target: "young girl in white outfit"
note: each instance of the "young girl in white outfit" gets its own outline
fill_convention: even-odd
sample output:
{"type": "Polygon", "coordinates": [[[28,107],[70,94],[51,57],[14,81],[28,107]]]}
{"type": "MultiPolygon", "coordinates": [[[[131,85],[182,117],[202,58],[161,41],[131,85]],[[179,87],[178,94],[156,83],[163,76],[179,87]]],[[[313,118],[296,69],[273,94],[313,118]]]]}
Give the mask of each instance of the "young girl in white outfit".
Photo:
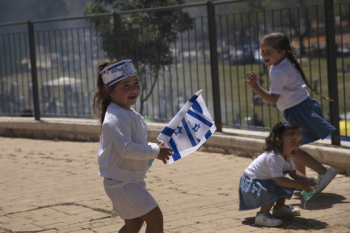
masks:
{"type": "Polygon", "coordinates": [[[142,116],[130,107],[135,104],[139,96],[140,92],[139,80],[130,59],[114,62],[105,62],[98,66],[97,89],[94,98],[94,114],[99,116],[102,128],[98,151],[99,175],[104,177],[104,187],[108,197],[112,200],[113,208],[125,221],[125,225],[120,229],[119,233],[128,232],[139,232],[144,221],[148,224],[146,232],[163,233],[163,215],[157,203],[147,190],[144,179],[149,167],[149,160],[156,158],[162,160],[165,164],[167,159],[168,160],[172,150],[166,147],[161,143],[156,144],[147,142],[147,126],[142,116]]]}
{"type": "Polygon", "coordinates": [[[282,221],[274,217],[285,216],[293,216],[300,215],[300,211],[297,209],[285,204],[286,199],[291,199],[295,188],[299,188],[310,192],[312,187],[316,185],[311,183],[314,181],[308,181],[306,176],[296,170],[292,160],[299,149],[302,137],[302,133],[301,128],[287,121],[283,121],[276,124],[273,128],[270,134],[266,139],[264,148],[265,152],[256,158],[246,169],[240,180],[239,193],[239,210],[249,210],[261,207],[255,218],[255,224],[269,227],[282,225],[282,221]],[[275,204],[272,215],[270,213],[271,208],[275,204]],[[294,180],[284,177],[288,174],[294,180]]]}
{"type": "MultiPolygon", "coordinates": [[[[319,93],[312,89],[307,80],[302,68],[293,55],[293,49],[287,36],[283,33],[278,32],[274,32],[264,36],[261,43],[261,54],[267,67],[270,67],[269,77],[271,82],[270,91],[263,89],[257,82],[257,77],[253,71],[247,73],[248,79],[244,81],[262,98],[271,104],[276,104],[278,109],[283,113],[283,119],[293,123],[299,126],[303,129],[302,144],[307,144],[325,138],[336,129],[326,121],[323,116],[322,110],[318,103],[313,99],[309,97],[308,87],[319,95],[319,93]]],[[[337,173],[333,170],[329,168],[327,169],[310,155],[306,152],[300,149],[292,158],[297,170],[305,175],[305,165],[318,173],[318,178],[319,184],[314,194],[319,194],[333,179],[337,173]]],[[[327,100],[329,99],[322,97],[327,100]]]]}

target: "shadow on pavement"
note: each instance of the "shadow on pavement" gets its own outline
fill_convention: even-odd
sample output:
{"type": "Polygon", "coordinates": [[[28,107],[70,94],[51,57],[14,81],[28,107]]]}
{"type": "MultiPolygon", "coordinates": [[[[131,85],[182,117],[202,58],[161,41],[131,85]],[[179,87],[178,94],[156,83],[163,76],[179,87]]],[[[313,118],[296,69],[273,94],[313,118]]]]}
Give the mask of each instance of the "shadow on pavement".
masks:
{"type": "Polygon", "coordinates": [[[301,192],[296,191],[294,194],[293,199],[300,199],[301,203],[296,205],[296,206],[300,207],[301,211],[303,210],[305,205],[305,209],[310,210],[319,210],[331,208],[334,204],[345,203],[350,203],[350,202],[345,202],[343,201],[347,199],[344,196],[333,193],[325,193],[323,192],[316,196],[312,196],[304,205],[305,200],[303,198],[301,194],[301,192]]]}
{"type": "MultiPolygon", "coordinates": [[[[326,228],[329,225],[325,222],[310,218],[305,218],[301,216],[294,217],[279,217],[283,222],[283,224],[277,228],[284,229],[292,229],[313,230],[317,230],[326,228]]],[[[306,210],[319,210],[331,208],[334,204],[345,203],[350,203],[350,202],[345,202],[346,198],[344,196],[332,193],[325,193],[323,192],[316,196],[314,196],[305,203],[306,210]]],[[[301,203],[293,206],[298,206],[301,211],[301,215],[303,215],[304,203],[305,201],[302,196],[301,192],[295,190],[294,194],[293,199],[299,199],[301,203]]],[[[242,224],[247,225],[254,227],[261,228],[266,228],[261,226],[255,226],[254,221],[255,223],[255,217],[250,217],[241,222],[242,224]]]]}
{"type": "Polygon", "coordinates": [[[3,228],[0,227],[0,233],[38,233],[47,231],[52,230],[57,230],[56,228],[42,229],[44,230],[34,231],[18,231],[12,232],[14,231],[3,228]]]}
{"type": "MultiPolygon", "coordinates": [[[[277,228],[282,229],[298,230],[296,229],[304,230],[317,230],[326,228],[329,225],[325,222],[320,221],[310,218],[305,218],[298,216],[296,217],[279,217],[279,219],[281,219],[283,223],[282,225],[277,227],[277,228]]],[[[243,223],[241,224],[247,225],[258,228],[268,228],[270,227],[258,226],[254,224],[255,220],[255,217],[250,217],[241,222],[243,223]]]]}

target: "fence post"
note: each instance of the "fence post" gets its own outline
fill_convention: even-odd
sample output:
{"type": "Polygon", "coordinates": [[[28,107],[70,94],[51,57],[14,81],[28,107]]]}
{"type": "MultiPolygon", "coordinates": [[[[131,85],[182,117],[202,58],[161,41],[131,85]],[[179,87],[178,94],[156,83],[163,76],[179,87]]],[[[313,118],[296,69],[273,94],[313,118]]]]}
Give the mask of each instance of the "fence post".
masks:
{"type": "Polygon", "coordinates": [[[327,65],[327,70],[329,93],[329,97],[334,100],[328,103],[330,107],[329,111],[330,117],[330,122],[336,129],[331,135],[331,141],[333,145],[340,145],[340,141],[339,118],[339,113],[338,90],[337,74],[336,61],[336,53],[335,36],[335,32],[334,9],[333,0],[324,0],[325,14],[325,21],[326,43],[327,65]]]}
{"type": "Polygon", "coordinates": [[[115,44],[116,48],[115,52],[116,60],[121,59],[120,55],[121,50],[120,45],[121,41],[120,34],[120,17],[118,13],[114,11],[113,14],[114,33],[115,39],[115,44]]]}
{"type": "Polygon", "coordinates": [[[28,24],[28,29],[29,47],[31,66],[31,70],[32,82],[33,92],[34,110],[34,114],[35,120],[39,121],[40,119],[40,112],[38,84],[37,73],[36,61],[35,48],[35,44],[34,31],[33,24],[29,19],[28,24]]]}
{"type": "Polygon", "coordinates": [[[213,100],[214,110],[214,118],[216,127],[218,132],[222,132],[221,106],[220,103],[220,88],[219,83],[218,64],[217,43],[216,32],[215,11],[215,7],[210,0],[207,3],[207,10],[208,24],[209,34],[210,56],[211,73],[212,83],[213,100]]]}

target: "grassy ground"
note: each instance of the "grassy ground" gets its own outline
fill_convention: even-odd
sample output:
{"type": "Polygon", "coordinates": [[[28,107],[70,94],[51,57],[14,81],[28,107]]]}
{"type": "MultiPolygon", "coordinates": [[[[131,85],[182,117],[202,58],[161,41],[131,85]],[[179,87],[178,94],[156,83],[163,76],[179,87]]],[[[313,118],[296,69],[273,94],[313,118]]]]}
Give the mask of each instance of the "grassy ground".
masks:
{"type": "MultiPolygon", "coordinates": [[[[219,62],[219,69],[220,96],[222,120],[224,124],[230,125],[237,120],[236,116],[240,113],[240,121],[244,124],[244,117],[252,117],[253,114],[257,114],[264,122],[265,126],[270,127],[274,125],[277,121],[283,119],[275,106],[270,106],[263,101],[261,105],[253,105],[253,92],[244,82],[246,72],[252,70],[258,74],[263,73],[263,65],[256,64],[238,65],[231,66],[226,62],[219,62]]],[[[198,64],[198,69],[196,63],[192,63],[192,68],[187,64],[178,68],[178,84],[173,83],[173,91],[177,90],[177,85],[191,94],[200,89],[204,89],[203,95],[207,102],[208,107],[212,110],[213,105],[212,100],[210,64],[198,64]],[[192,80],[192,85],[186,84],[190,77],[192,80]]],[[[317,91],[321,93],[325,98],[329,96],[328,90],[327,69],[326,58],[315,59],[301,59],[302,66],[310,84],[314,86],[313,79],[317,79],[317,91]]],[[[350,73],[346,73],[338,72],[338,87],[339,109],[340,114],[350,111],[350,73]]],[[[323,99],[318,94],[310,92],[311,96],[319,102],[322,107],[325,117],[329,112],[329,102],[323,99]]],[[[262,86],[268,90],[270,82],[266,72],[261,75],[263,81],[262,86]]],[[[350,58],[345,58],[344,65],[350,63],[350,58]]],[[[343,61],[339,58],[337,61],[338,68],[343,61]]]]}
{"type": "MultiPolygon", "coordinates": [[[[165,118],[171,118],[181,104],[185,102],[199,89],[204,89],[202,94],[207,103],[209,109],[213,115],[212,86],[210,63],[191,61],[193,62],[180,63],[172,65],[169,69],[159,70],[159,81],[154,88],[143,113],[145,117],[150,119],[165,118]]],[[[263,65],[256,64],[238,65],[231,65],[227,62],[219,62],[219,78],[222,121],[224,125],[231,125],[235,122],[244,124],[244,117],[251,117],[255,114],[262,119],[266,127],[272,127],[276,122],[282,118],[276,107],[267,105],[263,100],[261,105],[253,105],[253,91],[244,83],[245,73],[251,69],[258,74],[263,73],[263,65]]],[[[328,90],[327,69],[326,58],[313,58],[310,60],[306,58],[301,60],[302,66],[310,84],[313,85],[313,79],[317,79],[317,90],[327,97],[329,96],[328,90]]],[[[81,73],[76,72],[49,71],[38,71],[39,91],[44,82],[63,76],[75,77],[81,81],[79,90],[84,92],[93,91],[95,88],[95,75],[96,69],[93,67],[89,67],[81,73]]],[[[350,73],[337,72],[338,85],[339,113],[342,114],[350,111],[350,73]]],[[[25,72],[10,75],[2,78],[7,82],[8,90],[10,90],[10,86],[13,81],[17,81],[20,87],[19,91],[20,95],[28,96],[28,82],[31,78],[31,74],[25,72]]],[[[321,99],[319,95],[309,92],[322,106],[325,117],[329,111],[329,102],[321,99]]],[[[63,87],[52,89],[55,97],[62,103],[63,101],[63,87]]],[[[266,71],[262,76],[262,85],[265,89],[269,89],[269,81],[266,71]]],[[[350,58],[337,58],[337,65],[338,69],[343,63],[345,66],[350,63],[350,58]]],[[[150,83],[149,79],[142,80],[150,87],[150,83]]],[[[92,103],[92,99],[85,100],[85,104],[92,103]]],[[[82,104],[82,97],[79,97],[80,103],[77,104],[82,104]]],[[[135,108],[140,110],[140,103],[135,108]]]]}

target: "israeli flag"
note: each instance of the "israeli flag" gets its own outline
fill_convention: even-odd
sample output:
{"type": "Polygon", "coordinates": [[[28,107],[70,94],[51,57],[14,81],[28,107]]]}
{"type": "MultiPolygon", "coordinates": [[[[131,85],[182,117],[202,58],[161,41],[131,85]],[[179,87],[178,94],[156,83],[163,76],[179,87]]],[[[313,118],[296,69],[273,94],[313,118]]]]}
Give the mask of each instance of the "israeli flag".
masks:
{"type": "Polygon", "coordinates": [[[194,152],[216,131],[216,127],[206,106],[203,98],[201,95],[202,89],[194,94],[190,100],[186,102],[186,103],[164,129],[156,139],[161,142],[165,142],[165,145],[173,150],[172,155],[168,161],[169,165],[170,164],[189,154],[194,152]]]}

